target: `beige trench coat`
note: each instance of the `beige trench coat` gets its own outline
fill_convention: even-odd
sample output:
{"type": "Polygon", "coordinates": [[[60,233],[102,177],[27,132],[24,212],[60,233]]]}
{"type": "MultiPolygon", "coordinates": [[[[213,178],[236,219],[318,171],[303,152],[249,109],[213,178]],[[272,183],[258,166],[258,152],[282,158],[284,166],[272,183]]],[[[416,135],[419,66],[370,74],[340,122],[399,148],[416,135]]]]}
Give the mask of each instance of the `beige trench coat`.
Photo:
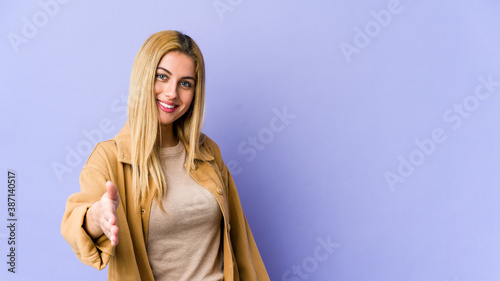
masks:
{"type": "MultiPolygon", "coordinates": [[[[147,258],[148,225],[152,199],[148,199],[145,205],[138,208],[134,205],[134,192],[131,187],[132,177],[131,178],[130,135],[127,123],[115,138],[97,144],[82,170],[80,177],[81,191],[70,196],[67,202],[61,228],[61,232],[77,256],[83,263],[101,270],[109,263],[108,280],[143,280],[155,280],[147,258]],[[94,241],[82,227],[87,210],[95,202],[106,192],[105,182],[109,180],[117,185],[120,202],[117,211],[119,234],[119,242],[117,246],[112,246],[110,241],[104,234],[94,241]]],[[[190,173],[193,179],[209,191],[216,198],[223,216],[223,233],[224,279],[230,281],[270,280],[242,209],[235,185],[228,169],[223,162],[217,144],[207,137],[201,148],[201,153],[196,159],[196,170],[190,173]],[[220,180],[210,164],[214,160],[222,175],[220,180]]]]}

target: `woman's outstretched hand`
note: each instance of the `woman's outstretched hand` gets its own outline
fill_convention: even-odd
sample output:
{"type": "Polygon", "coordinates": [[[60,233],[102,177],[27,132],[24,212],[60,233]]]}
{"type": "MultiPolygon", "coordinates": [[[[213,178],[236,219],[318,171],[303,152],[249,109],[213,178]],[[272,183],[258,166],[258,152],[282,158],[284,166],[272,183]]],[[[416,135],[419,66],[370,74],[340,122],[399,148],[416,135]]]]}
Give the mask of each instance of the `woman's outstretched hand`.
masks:
{"type": "Polygon", "coordinates": [[[119,199],[117,187],[110,180],[106,184],[106,193],[101,198],[101,200],[96,202],[88,209],[84,223],[84,227],[88,234],[94,239],[98,238],[104,233],[110,240],[112,245],[118,245],[118,231],[116,211],[119,204],[119,199]]]}

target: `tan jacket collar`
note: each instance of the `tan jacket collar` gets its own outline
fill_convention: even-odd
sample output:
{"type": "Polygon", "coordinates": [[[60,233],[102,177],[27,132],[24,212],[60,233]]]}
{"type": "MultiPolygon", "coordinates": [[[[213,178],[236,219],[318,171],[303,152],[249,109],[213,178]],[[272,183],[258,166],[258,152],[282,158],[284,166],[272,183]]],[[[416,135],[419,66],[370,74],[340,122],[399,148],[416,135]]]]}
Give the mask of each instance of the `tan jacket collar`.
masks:
{"type": "MultiPolygon", "coordinates": [[[[114,139],[116,143],[118,150],[118,161],[129,164],[131,164],[131,137],[129,125],[128,120],[120,131],[115,137],[114,139]]],[[[205,145],[200,145],[200,152],[195,155],[195,160],[208,161],[214,160],[213,155],[207,151],[205,145]]],[[[187,152],[189,150],[189,145],[185,144],[187,152]]],[[[202,139],[206,138],[203,134],[202,139]]]]}

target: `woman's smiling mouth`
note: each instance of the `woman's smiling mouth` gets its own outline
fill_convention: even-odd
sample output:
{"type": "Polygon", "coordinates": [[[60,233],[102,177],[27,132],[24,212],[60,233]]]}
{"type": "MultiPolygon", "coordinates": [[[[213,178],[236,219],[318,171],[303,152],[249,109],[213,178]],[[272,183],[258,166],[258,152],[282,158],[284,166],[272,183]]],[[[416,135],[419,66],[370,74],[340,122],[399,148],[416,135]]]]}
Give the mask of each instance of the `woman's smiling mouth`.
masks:
{"type": "Polygon", "coordinates": [[[157,99],[157,103],[162,111],[169,113],[175,111],[178,106],[173,103],[168,102],[164,102],[157,99]]]}

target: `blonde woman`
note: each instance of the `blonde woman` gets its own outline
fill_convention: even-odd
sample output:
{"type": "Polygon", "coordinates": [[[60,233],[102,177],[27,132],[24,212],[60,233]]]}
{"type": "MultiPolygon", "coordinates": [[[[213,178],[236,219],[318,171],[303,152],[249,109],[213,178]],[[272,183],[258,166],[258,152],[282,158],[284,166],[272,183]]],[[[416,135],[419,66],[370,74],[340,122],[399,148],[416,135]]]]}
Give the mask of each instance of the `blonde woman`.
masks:
{"type": "Polygon", "coordinates": [[[142,46],[134,61],[130,83],[128,107],[128,121],[114,139],[99,143],[91,154],[80,175],[81,191],[70,196],[67,203],[61,229],[62,234],[82,262],[101,270],[109,264],[108,280],[245,280],[269,280],[267,273],[241,206],[233,180],[221,157],[217,144],[201,133],[204,113],[205,85],[204,63],[202,54],[196,43],[188,36],[176,31],[163,31],[152,35],[142,46]]]}

